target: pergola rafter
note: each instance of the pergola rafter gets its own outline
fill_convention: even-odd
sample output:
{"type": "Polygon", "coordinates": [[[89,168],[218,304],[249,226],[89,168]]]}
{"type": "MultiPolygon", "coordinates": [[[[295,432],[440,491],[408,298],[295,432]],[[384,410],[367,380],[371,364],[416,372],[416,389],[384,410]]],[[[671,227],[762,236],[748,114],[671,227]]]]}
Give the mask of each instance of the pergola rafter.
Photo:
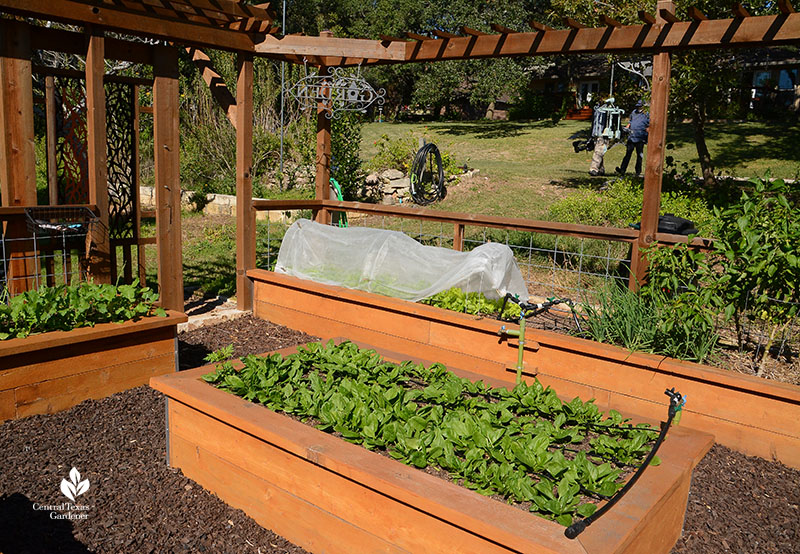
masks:
{"type": "MultiPolygon", "coordinates": [[[[381,64],[442,61],[447,60],[576,54],[617,54],[671,52],[694,49],[769,46],[797,43],[800,39],[800,14],[788,11],[779,15],[737,17],[712,21],[696,9],[689,12],[692,21],[682,21],[669,11],[659,14],[663,24],[621,25],[611,18],[601,17],[603,27],[588,28],[569,18],[564,23],[571,28],[556,30],[531,21],[534,32],[518,32],[499,25],[491,25],[496,32],[439,38],[407,33],[408,38],[413,38],[418,42],[395,41],[385,36],[383,44],[404,46],[405,52],[403,59],[377,59],[372,63],[381,64]]],[[[349,65],[366,62],[362,56],[352,55],[346,62],[333,56],[322,57],[325,66],[349,65]]],[[[361,42],[364,47],[369,41],[361,42]]]]}

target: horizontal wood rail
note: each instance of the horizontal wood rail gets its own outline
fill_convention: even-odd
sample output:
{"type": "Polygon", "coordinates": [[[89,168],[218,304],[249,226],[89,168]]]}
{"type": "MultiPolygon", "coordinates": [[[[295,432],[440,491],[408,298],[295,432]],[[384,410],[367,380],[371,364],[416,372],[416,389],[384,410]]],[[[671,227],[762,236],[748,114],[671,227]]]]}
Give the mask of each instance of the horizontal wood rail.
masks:
{"type": "MultiPolygon", "coordinates": [[[[44,208],[49,206],[4,206],[0,207],[0,219],[17,216],[25,216],[25,210],[29,208],[44,208]]],[[[63,205],[53,206],[51,207],[64,208],[89,208],[93,213],[97,214],[97,206],[93,204],[71,204],[69,205],[63,205]]]]}
{"type": "MultiPolygon", "coordinates": [[[[56,68],[38,65],[32,65],[32,72],[36,74],[57,76],[74,78],[84,80],[87,74],[83,71],[61,68],[56,68]]],[[[105,74],[103,77],[104,82],[112,82],[143,86],[152,86],[154,82],[152,78],[141,78],[112,74],[105,74]]]]}
{"type": "MultiPolygon", "coordinates": [[[[585,225],[557,222],[450,212],[420,208],[413,208],[356,202],[344,202],[329,200],[260,200],[253,200],[253,208],[258,211],[311,209],[316,210],[322,209],[398,217],[454,224],[464,226],[468,225],[574,237],[632,243],[638,238],[639,233],[636,229],[585,225]]],[[[672,245],[687,242],[687,236],[659,233],[656,238],[660,243],[672,245]]],[[[713,240],[695,237],[690,244],[701,249],[710,249],[713,245],[713,240]]]]}

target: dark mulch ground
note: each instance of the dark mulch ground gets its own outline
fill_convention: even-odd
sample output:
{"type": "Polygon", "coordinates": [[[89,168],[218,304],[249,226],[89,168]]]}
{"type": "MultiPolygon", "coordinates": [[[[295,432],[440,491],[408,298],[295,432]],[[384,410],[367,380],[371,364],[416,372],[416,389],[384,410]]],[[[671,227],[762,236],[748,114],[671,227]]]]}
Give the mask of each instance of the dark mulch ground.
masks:
{"type": "MultiPolygon", "coordinates": [[[[231,508],[174,469],[168,468],[165,461],[164,397],[148,387],[141,387],[100,401],[87,401],[70,410],[47,416],[34,416],[0,425],[0,552],[7,554],[27,553],[36,554],[92,552],[119,553],[211,552],[216,553],[301,553],[305,551],[258,525],[242,512],[231,508]],[[52,520],[49,511],[32,509],[34,504],[60,504],[66,500],[58,488],[73,466],[80,470],[81,478],[90,480],[90,488],[77,502],[92,506],[85,521],[52,520]]],[[[266,351],[312,340],[309,336],[247,316],[215,327],[196,330],[179,336],[181,359],[200,361],[205,354],[232,342],[238,356],[266,351]]]]}
{"type": "MultiPolygon", "coordinates": [[[[145,386],[99,401],[87,401],[71,410],[48,416],[36,416],[0,425],[0,549],[1,553],[154,552],[299,553],[305,551],[261,527],[243,513],[228,506],[165,464],[164,397],[145,386]],[[78,498],[79,503],[92,506],[85,521],[50,520],[49,512],[33,510],[33,504],[56,504],[65,501],[58,487],[74,465],[91,484],[89,491],[78,498]]],[[[695,471],[683,536],[674,549],[674,554],[759,553],[800,553],[800,471],[715,446],[695,471]]],[[[311,340],[309,336],[248,317],[180,334],[181,366],[197,366],[207,353],[233,342],[237,356],[258,353],[311,340]]]]}

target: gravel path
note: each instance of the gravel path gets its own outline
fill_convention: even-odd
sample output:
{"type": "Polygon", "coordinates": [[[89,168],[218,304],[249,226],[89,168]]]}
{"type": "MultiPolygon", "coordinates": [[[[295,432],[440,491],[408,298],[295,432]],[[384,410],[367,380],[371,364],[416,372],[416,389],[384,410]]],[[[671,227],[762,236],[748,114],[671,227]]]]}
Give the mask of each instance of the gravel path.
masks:
{"type": "MultiPolygon", "coordinates": [[[[165,463],[164,408],[163,396],[145,386],[98,401],[88,401],[70,410],[49,416],[36,416],[0,425],[0,553],[15,553],[142,552],[285,553],[299,553],[305,551],[261,527],[239,510],[234,510],[165,463]],[[58,487],[74,465],[90,483],[90,490],[76,502],[91,505],[86,520],[52,520],[47,510],[34,510],[34,504],[59,504],[65,500],[58,487]]],[[[674,554],[758,553],[800,553],[800,472],[759,458],[751,458],[716,445],[695,470],[683,536],[673,550],[674,554]]],[[[247,316],[179,335],[182,367],[197,366],[208,352],[232,343],[237,357],[310,341],[309,336],[247,316]]]]}

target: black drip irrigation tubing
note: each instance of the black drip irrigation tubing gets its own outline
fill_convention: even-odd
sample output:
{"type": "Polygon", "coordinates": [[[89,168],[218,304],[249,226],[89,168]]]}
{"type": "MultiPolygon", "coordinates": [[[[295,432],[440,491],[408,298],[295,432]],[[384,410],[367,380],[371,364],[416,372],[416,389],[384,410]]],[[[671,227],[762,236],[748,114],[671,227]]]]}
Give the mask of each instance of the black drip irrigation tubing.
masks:
{"type": "Polygon", "coordinates": [[[633,486],[651,462],[666,436],[667,432],[673,421],[677,413],[681,410],[685,400],[681,394],[673,389],[669,389],[664,392],[670,398],[667,421],[661,423],[661,430],[652,449],[640,467],[623,488],[604,505],[590,516],[574,523],[565,530],[565,536],[570,539],[575,539],[590,525],[613,507],[633,486]]]}

